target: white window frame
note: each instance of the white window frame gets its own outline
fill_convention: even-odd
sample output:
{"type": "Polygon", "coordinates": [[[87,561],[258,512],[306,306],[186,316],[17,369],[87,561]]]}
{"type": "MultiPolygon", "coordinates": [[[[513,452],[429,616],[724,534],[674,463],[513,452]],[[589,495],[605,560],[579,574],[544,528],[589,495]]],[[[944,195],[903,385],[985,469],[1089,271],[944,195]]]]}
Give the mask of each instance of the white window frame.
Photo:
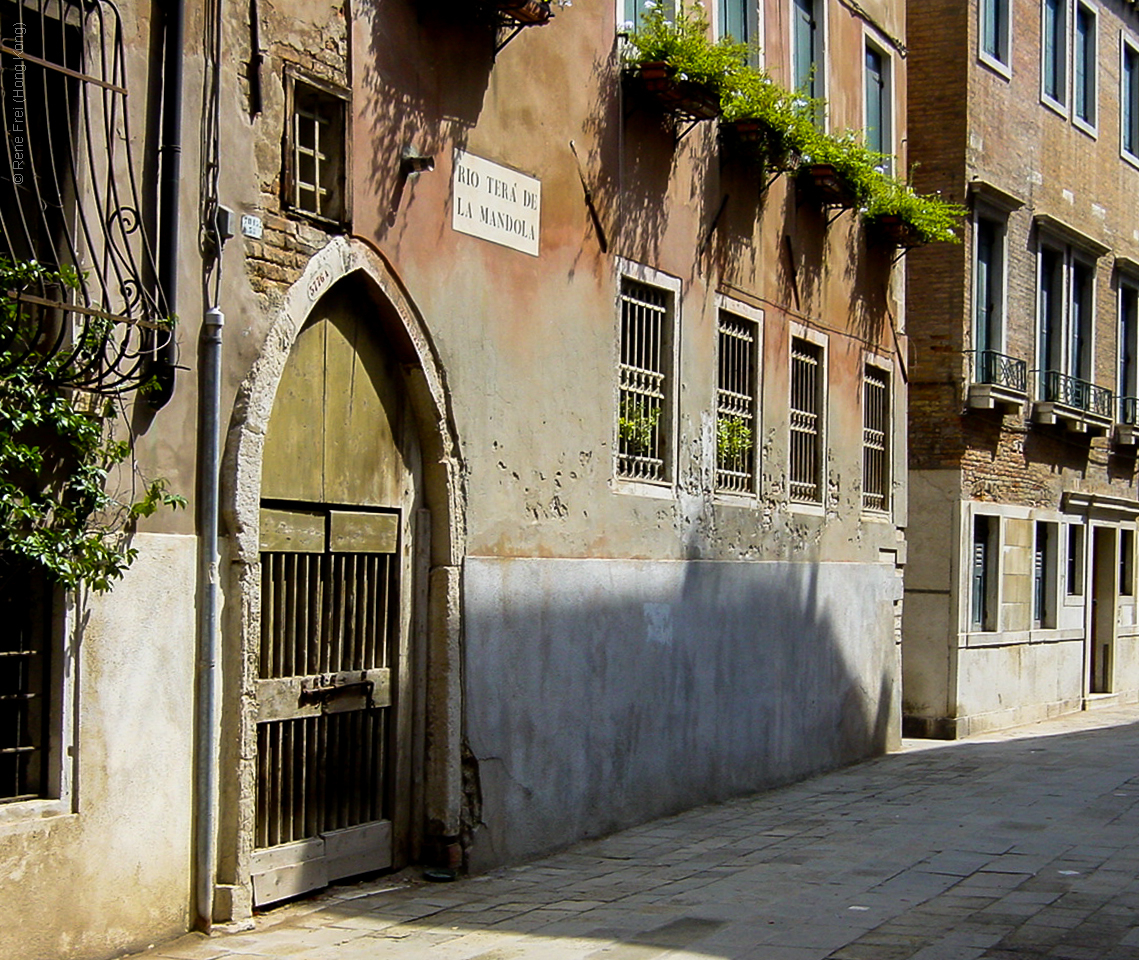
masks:
{"type": "Polygon", "coordinates": [[[1067,119],[1069,115],[1069,105],[1071,98],[1070,82],[1071,64],[1070,60],[1072,28],[1071,5],[1070,0],[1060,0],[1062,22],[1059,31],[1059,41],[1063,47],[1056,53],[1056,65],[1060,73],[1059,84],[1060,99],[1052,97],[1046,90],[1046,78],[1045,41],[1046,35],[1045,4],[1041,2],[1040,43],[1040,98],[1044,104],[1067,119]]]}
{"type": "Polygon", "coordinates": [[[872,50],[881,58],[883,85],[883,112],[884,116],[882,141],[884,148],[881,152],[888,157],[885,172],[891,174],[896,164],[897,151],[896,147],[895,72],[893,60],[886,44],[867,28],[864,32],[863,70],[863,131],[869,131],[869,104],[866,99],[867,81],[866,51],[872,50]]]}
{"type": "Polygon", "coordinates": [[[670,499],[674,497],[677,473],[677,451],[679,390],[681,310],[683,284],[679,278],[639,263],[616,257],[614,314],[616,325],[612,366],[614,373],[612,455],[612,488],[617,492],[657,498],[670,499]],[[665,349],[669,365],[665,398],[663,408],[668,419],[664,427],[665,451],[663,462],[664,478],[657,480],[622,476],[619,472],[619,441],[618,414],[621,394],[622,282],[625,278],[667,291],[671,300],[665,349]]]}
{"type": "Polygon", "coordinates": [[[1121,31],[1120,36],[1120,62],[1119,66],[1120,88],[1120,155],[1129,163],[1139,168],[1139,40],[1121,31]],[[1127,102],[1130,101],[1133,150],[1127,150],[1125,123],[1127,102]],[[1129,53],[1134,59],[1133,75],[1134,91],[1126,88],[1126,62],[1129,53]]]}
{"type": "Polygon", "coordinates": [[[980,222],[984,221],[993,224],[996,229],[994,248],[997,256],[997,289],[998,302],[996,306],[1000,333],[998,353],[1006,354],[1008,330],[1007,315],[1008,293],[1008,219],[1006,214],[986,205],[976,204],[973,215],[972,260],[972,282],[970,286],[970,297],[972,308],[971,336],[975,354],[982,350],[979,334],[977,302],[978,290],[980,222]]]}
{"type": "Polygon", "coordinates": [[[1075,0],[1071,18],[1071,65],[1070,74],[1071,90],[1070,95],[1072,124],[1093,138],[1097,136],[1099,103],[1100,98],[1098,65],[1100,44],[1099,35],[1100,16],[1098,7],[1087,0],[1075,0]],[[1078,93],[1076,88],[1077,80],[1076,64],[1082,54],[1077,33],[1078,18],[1081,10],[1085,10],[1091,15],[1093,28],[1092,36],[1091,73],[1091,115],[1088,119],[1079,115],[1077,107],[1078,93]]]}
{"type": "Polygon", "coordinates": [[[1059,554],[1061,543],[1061,524],[1058,519],[1042,517],[1033,517],[1032,588],[1032,621],[1033,629],[1042,630],[1056,629],[1059,624],[1059,609],[1061,601],[1059,594],[1059,554]],[[1037,618],[1036,557],[1039,547],[1038,537],[1042,525],[1047,527],[1049,535],[1044,557],[1043,581],[1044,601],[1044,614],[1043,618],[1037,618]]]}
{"type": "MultiPolygon", "coordinates": [[[[1120,272],[1117,295],[1117,324],[1116,401],[1121,404],[1124,398],[1139,399],[1139,278],[1120,272]],[[1129,372],[1125,367],[1124,344],[1129,338],[1131,343],[1133,352],[1129,372]],[[1128,318],[1128,307],[1129,299],[1134,302],[1134,315],[1128,318]],[[1126,326],[1130,326],[1130,338],[1125,331],[1126,326]]],[[[1122,420],[1123,413],[1121,408],[1116,415],[1122,420]]]]}
{"type": "Polygon", "coordinates": [[[1097,257],[1049,234],[1042,234],[1037,245],[1037,282],[1036,286],[1037,316],[1037,341],[1036,358],[1038,371],[1055,370],[1059,373],[1095,384],[1096,380],[1096,366],[1095,362],[1096,340],[1098,267],[1097,257]],[[1043,300],[1044,251],[1048,249],[1060,257],[1060,320],[1058,333],[1060,340],[1060,360],[1058,366],[1052,367],[1044,353],[1044,330],[1046,321],[1043,300]],[[1088,367],[1086,371],[1074,369],[1073,331],[1074,299],[1074,271],[1077,263],[1088,270],[1090,287],[1087,305],[1089,314],[1084,324],[1088,333],[1087,347],[1088,367]]]}
{"type": "Polygon", "coordinates": [[[875,354],[864,355],[863,373],[860,388],[863,431],[862,446],[863,456],[862,481],[863,485],[861,511],[875,516],[892,515],[893,509],[894,463],[894,448],[895,444],[894,429],[895,405],[893,368],[889,361],[875,354]],[[866,376],[867,368],[872,368],[882,374],[885,380],[886,400],[886,416],[883,458],[884,468],[884,495],[885,505],[881,508],[866,506],[865,473],[865,463],[866,447],[865,437],[866,421],[866,376]]]}
{"type": "Polygon", "coordinates": [[[978,59],[997,73],[1006,78],[1012,78],[1012,12],[1013,0],[980,0],[978,7],[977,39],[978,45],[978,59]],[[1003,27],[1004,49],[998,50],[996,55],[989,53],[985,48],[985,29],[990,11],[995,11],[999,22],[999,26],[1003,27]]]}
{"type": "MultiPolygon", "coordinates": [[[[729,314],[750,322],[755,326],[752,361],[753,412],[752,488],[749,492],[721,490],[716,480],[716,499],[745,502],[749,505],[754,505],[759,493],[762,422],[764,321],[764,311],[723,294],[716,294],[715,301],[717,319],[715,359],[716,381],[715,410],[714,422],[718,427],[718,407],[720,348],[719,319],[721,314],[729,314]]],[[[719,470],[715,432],[712,438],[711,462],[714,466],[713,471],[719,470]]]]}
{"type": "Polygon", "coordinates": [[[791,323],[788,344],[787,367],[787,400],[788,420],[786,472],[787,480],[787,493],[792,511],[820,515],[825,511],[828,482],[829,398],[829,339],[826,334],[796,323],[791,323]],[[796,499],[791,493],[792,459],[792,432],[790,418],[792,407],[793,377],[793,363],[792,348],[795,339],[803,340],[819,348],[820,358],[819,408],[817,420],[818,472],[819,495],[817,500],[796,499]]]}
{"type": "Polygon", "coordinates": [[[1063,593],[1065,605],[1078,606],[1083,604],[1086,592],[1088,548],[1090,538],[1086,532],[1092,528],[1079,520],[1063,523],[1064,531],[1063,556],[1064,582],[1063,593]],[[1073,560],[1075,569],[1073,577],[1072,573],[1073,560]]]}
{"type": "Polygon", "coordinates": [[[962,539],[963,561],[965,597],[960,609],[963,614],[965,632],[971,634],[991,634],[1000,632],[1003,591],[1003,566],[1005,523],[1001,513],[978,509],[971,503],[965,514],[965,522],[962,539]],[[980,620],[974,620],[974,583],[976,566],[974,552],[975,532],[978,521],[983,519],[987,525],[986,562],[984,582],[984,591],[986,608],[980,620]]]}

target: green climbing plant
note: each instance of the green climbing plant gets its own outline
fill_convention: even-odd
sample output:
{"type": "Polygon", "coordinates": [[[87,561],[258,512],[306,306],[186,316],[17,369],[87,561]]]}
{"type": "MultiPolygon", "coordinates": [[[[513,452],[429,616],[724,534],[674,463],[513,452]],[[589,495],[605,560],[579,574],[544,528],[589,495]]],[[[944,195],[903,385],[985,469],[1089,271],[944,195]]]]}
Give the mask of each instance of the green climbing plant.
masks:
{"type": "Polygon", "coordinates": [[[720,465],[741,463],[750,453],[753,446],[753,436],[751,428],[744,418],[736,416],[725,416],[717,420],[717,458],[720,465]]]}
{"type": "Polygon", "coordinates": [[[138,481],[131,441],[116,437],[117,410],[114,401],[59,385],[57,373],[69,363],[91,360],[101,348],[108,328],[87,322],[71,345],[49,357],[35,349],[35,326],[12,293],[41,282],[73,290],[80,280],[72,269],[50,270],[35,262],[13,262],[0,257],[0,465],[0,574],[29,566],[41,567],[51,579],[69,589],[85,586],[97,592],[108,591],[138,555],[128,536],[136,521],[164,507],[184,507],[185,499],[169,490],[165,479],[138,481]],[[129,496],[108,490],[112,470],[128,464],[132,490],[129,496]]]}

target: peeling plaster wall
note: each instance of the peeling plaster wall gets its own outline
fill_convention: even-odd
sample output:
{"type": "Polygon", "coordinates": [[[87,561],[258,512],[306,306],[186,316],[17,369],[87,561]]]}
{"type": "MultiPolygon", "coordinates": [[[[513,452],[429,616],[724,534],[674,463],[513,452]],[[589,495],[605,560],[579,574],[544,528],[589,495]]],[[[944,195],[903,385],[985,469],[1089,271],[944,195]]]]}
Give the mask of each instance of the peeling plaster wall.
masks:
{"type": "Polygon", "coordinates": [[[52,763],[74,764],[74,782],[60,804],[43,801],[0,806],[0,940],[0,957],[27,960],[104,957],[183,932],[188,922],[191,836],[194,645],[195,539],[185,536],[140,534],[132,540],[140,555],[111,595],[89,597],[68,612],[76,636],[64,663],[71,675],[71,749],[52,763]]]}
{"type": "Polygon", "coordinates": [[[880,642],[891,630],[899,587],[892,564],[512,559],[469,557],[465,569],[467,736],[479,773],[483,819],[473,831],[472,865],[478,867],[518,859],[689,807],[790,781],[888,748],[897,738],[897,647],[880,642]]]}

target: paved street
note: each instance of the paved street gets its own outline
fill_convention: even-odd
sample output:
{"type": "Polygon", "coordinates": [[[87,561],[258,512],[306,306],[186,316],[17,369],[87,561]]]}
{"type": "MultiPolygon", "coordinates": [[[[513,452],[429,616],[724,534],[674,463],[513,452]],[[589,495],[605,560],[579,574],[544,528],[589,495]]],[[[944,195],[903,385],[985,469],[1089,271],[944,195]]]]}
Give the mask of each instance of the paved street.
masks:
{"type": "Polygon", "coordinates": [[[546,859],[449,884],[425,884],[415,875],[332,889],[321,896],[264,914],[249,931],[183,937],[140,956],[197,960],[297,957],[307,960],[511,960],[673,960],[705,958],[744,960],[1006,960],[1047,957],[1071,960],[1139,960],[1139,708],[1096,711],[957,744],[908,741],[903,752],[754,797],[698,809],[578,846],[546,859]]]}

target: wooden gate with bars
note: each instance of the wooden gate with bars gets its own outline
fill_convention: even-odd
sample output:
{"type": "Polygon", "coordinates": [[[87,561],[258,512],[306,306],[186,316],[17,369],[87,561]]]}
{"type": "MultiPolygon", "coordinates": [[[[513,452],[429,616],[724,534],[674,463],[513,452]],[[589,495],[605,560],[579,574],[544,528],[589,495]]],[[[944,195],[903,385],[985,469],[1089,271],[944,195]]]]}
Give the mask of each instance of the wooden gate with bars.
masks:
{"type": "Polygon", "coordinates": [[[300,894],[345,877],[404,864],[410,828],[410,684],[408,676],[414,546],[409,518],[417,508],[418,442],[400,369],[358,310],[363,299],[340,284],[322,298],[294,344],[282,376],[266,435],[262,466],[260,525],[260,636],[256,685],[256,789],[251,874],[254,902],[260,905],[300,894]]]}
{"type": "Polygon", "coordinates": [[[398,515],[390,513],[262,509],[262,573],[261,645],[258,683],[257,763],[258,771],[253,880],[255,902],[266,903],[322,886],[332,879],[392,865],[388,770],[392,658],[398,626],[398,515]]]}

